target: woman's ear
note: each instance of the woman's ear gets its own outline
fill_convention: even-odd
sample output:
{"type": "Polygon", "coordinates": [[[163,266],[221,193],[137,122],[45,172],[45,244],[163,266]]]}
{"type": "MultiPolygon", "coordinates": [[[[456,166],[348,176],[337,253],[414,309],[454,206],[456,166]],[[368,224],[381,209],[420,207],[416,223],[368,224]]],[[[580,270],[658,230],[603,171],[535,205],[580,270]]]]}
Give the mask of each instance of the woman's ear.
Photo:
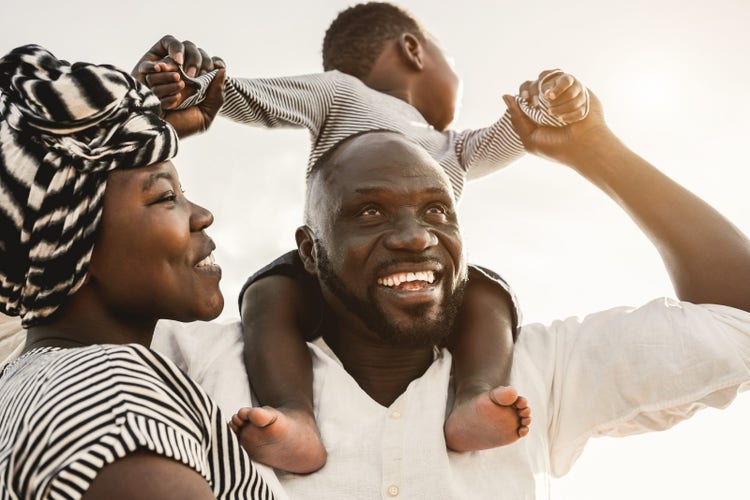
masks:
{"type": "Polygon", "coordinates": [[[301,226],[296,230],[295,237],[297,243],[299,255],[307,272],[313,275],[317,274],[317,253],[313,231],[307,226],[301,226]]]}
{"type": "Polygon", "coordinates": [[[424,50],[423,45],[415,35],[411,33],[403,33],[398,40],[401,55],[412,68],[420,72],[424,67],[424,50]]]}

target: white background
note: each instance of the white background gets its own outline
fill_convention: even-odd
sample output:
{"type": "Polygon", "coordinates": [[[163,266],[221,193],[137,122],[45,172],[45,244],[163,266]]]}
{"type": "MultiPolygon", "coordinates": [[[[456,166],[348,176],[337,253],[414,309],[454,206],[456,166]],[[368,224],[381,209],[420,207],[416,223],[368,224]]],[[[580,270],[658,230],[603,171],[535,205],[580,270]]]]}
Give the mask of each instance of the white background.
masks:
{"type": "MultiPolygon", "coordinates": [[[[560,67],[578,76],[601,97],[610,126],[633,149],[718,208],[744,231],[750,232],[747,161],[750,64],[750,2],[744,0],[527,1],[436,2],[424,0],[405,0],[400,3],[412,11],[452,55],[464,83],[463,107],[454,128],[479,127],[493,122],[505,109],[500,97],[545,68],[560,67]]],[[[460,207],[469,258],[503,273],[520,297],[526,321],[546,321],[623,304],[635,305],[673,292],[657,253],[632,223],[609,199],[565,168],[528,156],[502,172],[469,184],[460,207]]],[[[249,77],[310,73],[320,71],[320,47],[324,31],[337,12],[348,5],[348,1],[219,1],[195,2],[14,0],[3,2],[0,53],[24,43],[41,43],[62,59],[112,63],[130,69],[143,51],[165,33],[190,39],[226,60],[231,75],[249,77]]],[[[222,319],[237,317],[236,294],[247,275],[294,244],[293,229],[300,224],[308,140],[305,131],[264,131],[218,119],[209,135],[184,141],[176,162],[189,197],[213,210],[217,220],[210,232],[218,244],[217,259],[224,269],[225,310],[222,319]]],[[[571,473],[553,483],[554,499],[750,499],[747,449],[749,442],[750,398],[745,394],[728,411],[706,411],[666,433],[592,441],[571,473]]]]}

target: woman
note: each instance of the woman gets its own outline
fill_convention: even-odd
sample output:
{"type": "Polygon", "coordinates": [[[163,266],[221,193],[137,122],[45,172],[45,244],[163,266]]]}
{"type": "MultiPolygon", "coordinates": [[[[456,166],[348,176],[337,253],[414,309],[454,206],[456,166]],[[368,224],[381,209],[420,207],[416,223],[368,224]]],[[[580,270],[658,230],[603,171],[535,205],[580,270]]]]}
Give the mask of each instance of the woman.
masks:
{"type": "MultiPolygon", "coordinates": [[[[272,498],[272,494],[251,463],[216,406],[201,389],[171,363],[148,348],[157,319],[208,320],[219,315],[224,303],[218,285],[222,270],[212,262],[213,241],[203,231],[213,222],[211,213],[185,199],[171,158],[177,151],[176,131],[159,118],[159,100],[127,74],[112,67],[61,61],[39,46],[25,46],[14,50],[0,61],[0,312],[21,318],[28,335],[23,355],[0,372],[0,498],[272,498]]],[[[219,85],[212,90],[212,101],[221,101],[219,85]]]]}

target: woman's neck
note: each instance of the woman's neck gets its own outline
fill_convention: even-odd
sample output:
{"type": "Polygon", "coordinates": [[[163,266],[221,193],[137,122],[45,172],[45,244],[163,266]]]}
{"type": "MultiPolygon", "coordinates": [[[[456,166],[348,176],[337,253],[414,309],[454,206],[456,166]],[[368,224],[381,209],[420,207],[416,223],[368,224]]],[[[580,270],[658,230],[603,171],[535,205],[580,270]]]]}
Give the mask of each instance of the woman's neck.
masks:
{"type": "Polygon", "coordinates": [[[39,344],[48,339],[55,339],[60,342],[81,345],[104,344],[119,344],[136,343],[149,347],[157,320],[152,318],[145,318],[132,315],[120,314],[104,306],[102,302],[84,285],[50,320],[42,324],[29,328],[26,345],[39,344]]]}

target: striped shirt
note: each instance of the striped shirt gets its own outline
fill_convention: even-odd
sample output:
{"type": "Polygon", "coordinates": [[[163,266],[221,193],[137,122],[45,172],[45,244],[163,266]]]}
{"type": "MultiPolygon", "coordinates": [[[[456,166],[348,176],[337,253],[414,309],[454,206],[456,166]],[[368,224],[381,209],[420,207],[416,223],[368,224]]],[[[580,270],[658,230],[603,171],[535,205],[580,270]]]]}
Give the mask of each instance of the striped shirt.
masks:
{"type": "MultiPolygon", "coordinates": [[[[513,128],[508,111],[490,127],[458,132],[453,130],[437,131],[424,118],[418,110],[407,102],[368,87],[358,78],[334,70],[323,73],[299,76],[256,79],[227,78],[224,87],[224,103],[221,114],[241,123],[270,127],[306,127],[311,135],[311,150],[308,162],[308,168],[333,145],[352,134],[369,130],[384,129],[400,132],[414,140],[439,162],[451,180],[456,198],[460,198],[466,179],[486,175],[506,166],[523,155],[525,151],[518,135],[513,128]]],[[[539,109],[528,106],[524,100],[517,98],[522,110],[537,123],[550,126],[564,126],[546,111],[547,100],[540,96],[542,105],[539,109]]],[[[202,100],[213,77],[211,73],[199,78],[201,89],[181,104],[180,108],[186,108],[202,100]]]]}
{"type": "Polygon", "coordinates": [[[80,498],[104,466],[137,451],[146,451],[178,461],[193,469],[205,478],[217,498],[268,499],[274,497],[227,425],[218,407],[199,386],[167,359],[141,345],[97,345],[81,348],[66,349],[47,347],[35,349],[6,366],[0,374],[0,499],[80,498]]]}

